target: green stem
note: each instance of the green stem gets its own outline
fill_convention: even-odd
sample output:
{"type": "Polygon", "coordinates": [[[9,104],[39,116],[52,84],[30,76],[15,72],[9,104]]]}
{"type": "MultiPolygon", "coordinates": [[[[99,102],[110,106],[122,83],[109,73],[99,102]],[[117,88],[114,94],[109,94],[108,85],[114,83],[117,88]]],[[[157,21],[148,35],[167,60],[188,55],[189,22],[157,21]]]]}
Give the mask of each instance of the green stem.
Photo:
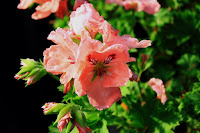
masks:
{"type": "Polygon", "coordinates": [[[60,81],[60,78],[58,76],[51,74],[53,73],[48,73],[51,77],[58,81],[60,81]]]}
{"type": "Polygon", "coordinates": [[[142,94],[141,93],[141,89],[139,84],[142,73],[142,70],[140,70],[138,75],[138,79],[137,86],[136,88],[139,96],[140,101],[143,102],[142,94]]]}
{"type": "Polygon", "coordinates": [[[74,124],[70,121],[72,120],[70,120],[67,126],[66,133],[70,133],[71,129],[73,125],[74,124]]]}

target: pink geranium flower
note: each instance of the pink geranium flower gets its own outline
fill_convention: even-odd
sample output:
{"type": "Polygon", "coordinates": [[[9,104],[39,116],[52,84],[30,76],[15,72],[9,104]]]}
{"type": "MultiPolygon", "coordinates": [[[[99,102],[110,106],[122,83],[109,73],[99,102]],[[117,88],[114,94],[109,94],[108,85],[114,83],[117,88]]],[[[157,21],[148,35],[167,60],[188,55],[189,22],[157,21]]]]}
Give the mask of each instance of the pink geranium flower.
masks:
{"type": "Polygon", "coordinates": [[[69,15],[67,4],[68,0],[20,0],[20,2],[18,6],[16,7],[19,9],[26,9],[32,4],[34,3],[41,4],[36,7],[36,12],[32,14],[32,18],[36,20],[41,19],[48,17],[51,13],[56,13],[57,16],[61,18],[63,18],[65,14],[69,15]]]}
{"type": "Polygon", "coordinates": [[[88,37],[89,36],[84,35],[84,31],[80,37],[84,37],[83,42],[81,38],[81,42],[79,48],[79,54],[77,59],[80,64],[81,70],[78,75],[75,79],[75,84],[76,92],[80,95],[82,95],[87,94],[90,104],[100,110],[108,108],[115,102],[119,100],[122,96],[121,95],[120,86],[125,86],[128,81],[132,76],[132,73],[126,63],[131,61],[132,60],[129,56],[128,49],[122,45],[120,44],[116,44],[109,47],[106,47],[102,42],[90,43],[94,41],[95,40],[88,37]]]}
{"type": "Polygon", "coordinates": [[[45,50],[43,54],[44,56],[44,62],[45,68],[47,72],[50,72],[55,75],[60,74],[62,74],[60,81],[63,85],[64,83],[64,90],[65,94],[70,88],[71,82],[72,77],[73,79],[76,72],[76,63],[75,63],[78,47],[78,45],[72,41],[72,37],[76,38],[76,37],[73,32],[67,29],[63,29],[59,28],[55,31],[53,31],[49,34],[48,39],[53,41],[53,42],[57,44],[58,45],[53,45],[49,48],[45,50]]]}
{"type": "Polygon", "coordinates": [[[159,79],[153,78],[151,78],[148,83],[151,88],[157,93],[157,98],[161,100],[161,104],[162,102],[163,104],[167,101],[167,97],[165,92],[165,88],[163,84],[163,81],[159,79]]]}
{"type": "Polygon", "coordinates": [[[81,30],[85,29],[86,27],[87,29],[87,31],[88,29],[91,34],[93,38],[98,31],[98,24],[104,21],[103,17],[99,15],[99,13],[94,9],[92,4],[86,3],[84,4],[82,4],[78,9],[77,7],[76,11],[73,11],[70,16],[70,21],[69,23],[70,29],[74,31],[76,35],[80,35],[81,34],[81,30]]]}
{"type": "Polygon", "coordinates": [[[119,5],[120,5],[124,6],[126,10],[133,9],[139,12],[144,10],[146,12],[149,14],[154,14],[158,12],[161,6],[160,5],[157,1],[158,0],[123,0],[125,1],[119,0],[106,0],[106,1],[108,4],[115,3],[119,5]]]}
{"type": "MultiPolygon", "coordinates": [[[[42,19],[47,17],[52,13],[56,13],[56,16],[63,19],[65,15],[69,16],[68,5],[67,7],[68,0],[20,0],[20,2],[17,7],[19,9],[26,9],[34,3],[39,4],[36,8],[36,12],[32,14],[32,18],[36,20],[42,19]]],[[[76,0],[75,3],[73,10],[77,10],[75,9],[77,8],[87,0],[76,0]]]]}

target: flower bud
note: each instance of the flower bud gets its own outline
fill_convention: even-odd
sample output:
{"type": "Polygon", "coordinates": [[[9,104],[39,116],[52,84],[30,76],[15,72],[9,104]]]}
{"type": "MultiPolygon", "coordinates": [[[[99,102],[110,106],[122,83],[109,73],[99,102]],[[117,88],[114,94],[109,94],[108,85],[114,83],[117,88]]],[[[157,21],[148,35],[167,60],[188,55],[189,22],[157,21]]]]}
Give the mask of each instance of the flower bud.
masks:
{"type": "Polygon", "coordinates": [[[71,114],[71,109],[72,109],[70,104],[66,105],[65,106],[65,107],[61,109],[59,113],[55,122],[54,123],[55,125],[58,121],[59,122],[60,119],[68,113],[69,113],[69,117],[71,118],[72,117],[71,114]]]}
{"type": "Polygon", "coordinates": [[[29,58],[25,59],[21,59],[21,63],[19,63],[23,66],[21,66],[21,70],[13,77],[16,79],[22,79],[28,82],[25,83],[28,85],[29,85],[34,83],[39,80],[44,76],[47,74],[47,73],[42,63],[40,62],[38,62],[32,59],[28,59],[29,58]]]}
{"type": "Polygon", "coordinates": [[[42,106],[43,110],[43,113],[46,115],[50,114],[59,113],[60,110],[66,106],[66,105],[62,103],[48,102],[50,103],[46,103],[46,104],[42,106]]]}

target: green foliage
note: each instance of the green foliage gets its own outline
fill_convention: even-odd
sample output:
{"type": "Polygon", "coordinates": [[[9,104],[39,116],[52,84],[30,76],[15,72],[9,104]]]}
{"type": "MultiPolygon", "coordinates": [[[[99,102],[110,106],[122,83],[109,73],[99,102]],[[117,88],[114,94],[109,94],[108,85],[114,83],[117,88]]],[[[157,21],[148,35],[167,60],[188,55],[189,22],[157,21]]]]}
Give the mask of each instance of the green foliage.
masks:
{"type": "MultiPolygon", "coordinates": [[[[113,106],[106,110],[98,111],[89,104],[88,101],[87,96],[79,97],[75,94],[73,88],[64,96],[63,102],[77,104],[80,106],[86,117],[87,124],[94,132],[101,133],[105,133],[109,132],[110,126],[115,127],[118,132],[122,133],[131,132],[142,133],[146,132],[167,133],[176,132],[176,127],[184,125],[188,131],[194,132],[200,130],[200,51],[200,4],[198,0],[173,0],[159,1],[161,4],[161,8],[158,13],[151,15],[147,14],[144,12],[137,12],[133,10],[125,10],[124,7],[113,4],[106,4],[104,0],[89,0],[97,11],[116,29],[120,31],[119,35],[127,34],[139,39],[150,39],[152,42],[152,46],[145,49],[132,49],[129,51],[130,55],[136,57],[137,61],[132,63],[128,63],[131,70],[138,74],[138,78],[139,82],[128,82],[127,85],[120,88],[122,93],[122,98],[118,103],[114,103],[113,106]],[[147,82],[152,77],[161,78],[165,84],[166,92],[168,99],[164,105],[160,103],[160,100],[156,99],[156,93],[149,87],[147,82]]],[[[65,17],[64,20],[56,19],[54,24],[54,28],[59,27],[67,27],[68,17],[65,17]]],[[[58,131],[52,124],[49,128],[52,133],[58,131]]],[[[96,39],[102,40],[101,34],[97,34],[96,39]]],[[[63,84],[57,88],[61,91],[63,90],[63,84]]]]}

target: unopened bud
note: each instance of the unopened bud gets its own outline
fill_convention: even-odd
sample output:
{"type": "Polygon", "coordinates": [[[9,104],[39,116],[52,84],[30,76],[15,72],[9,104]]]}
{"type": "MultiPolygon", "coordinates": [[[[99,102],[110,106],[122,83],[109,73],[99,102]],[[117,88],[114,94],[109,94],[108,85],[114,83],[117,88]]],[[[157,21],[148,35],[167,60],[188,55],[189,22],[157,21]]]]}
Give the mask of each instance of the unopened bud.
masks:
{"type": "Polygon", "coordinates": [[[25,83],[28,85],[29,85],[34,83],[39,80],[44,76],[47,74],[47,73],[42,63],[40,62],[38,62],[32,59],[28,59],[29,58],[25,59],[21,59],[21,63],[19,63],[23,66],[21,66],[21,70],[13,77],[17,79],[22,79],[28,82],[25,83]]]}
{"type": "Polygon", "coordinates": [[[66,106],[66,105],[62,103],[48,102],[50,103],[46,103],[46,104],[42,106],[43,110],[43,113],[46,115],[50,114],[59,113],[60,110],[66,106]]]}

